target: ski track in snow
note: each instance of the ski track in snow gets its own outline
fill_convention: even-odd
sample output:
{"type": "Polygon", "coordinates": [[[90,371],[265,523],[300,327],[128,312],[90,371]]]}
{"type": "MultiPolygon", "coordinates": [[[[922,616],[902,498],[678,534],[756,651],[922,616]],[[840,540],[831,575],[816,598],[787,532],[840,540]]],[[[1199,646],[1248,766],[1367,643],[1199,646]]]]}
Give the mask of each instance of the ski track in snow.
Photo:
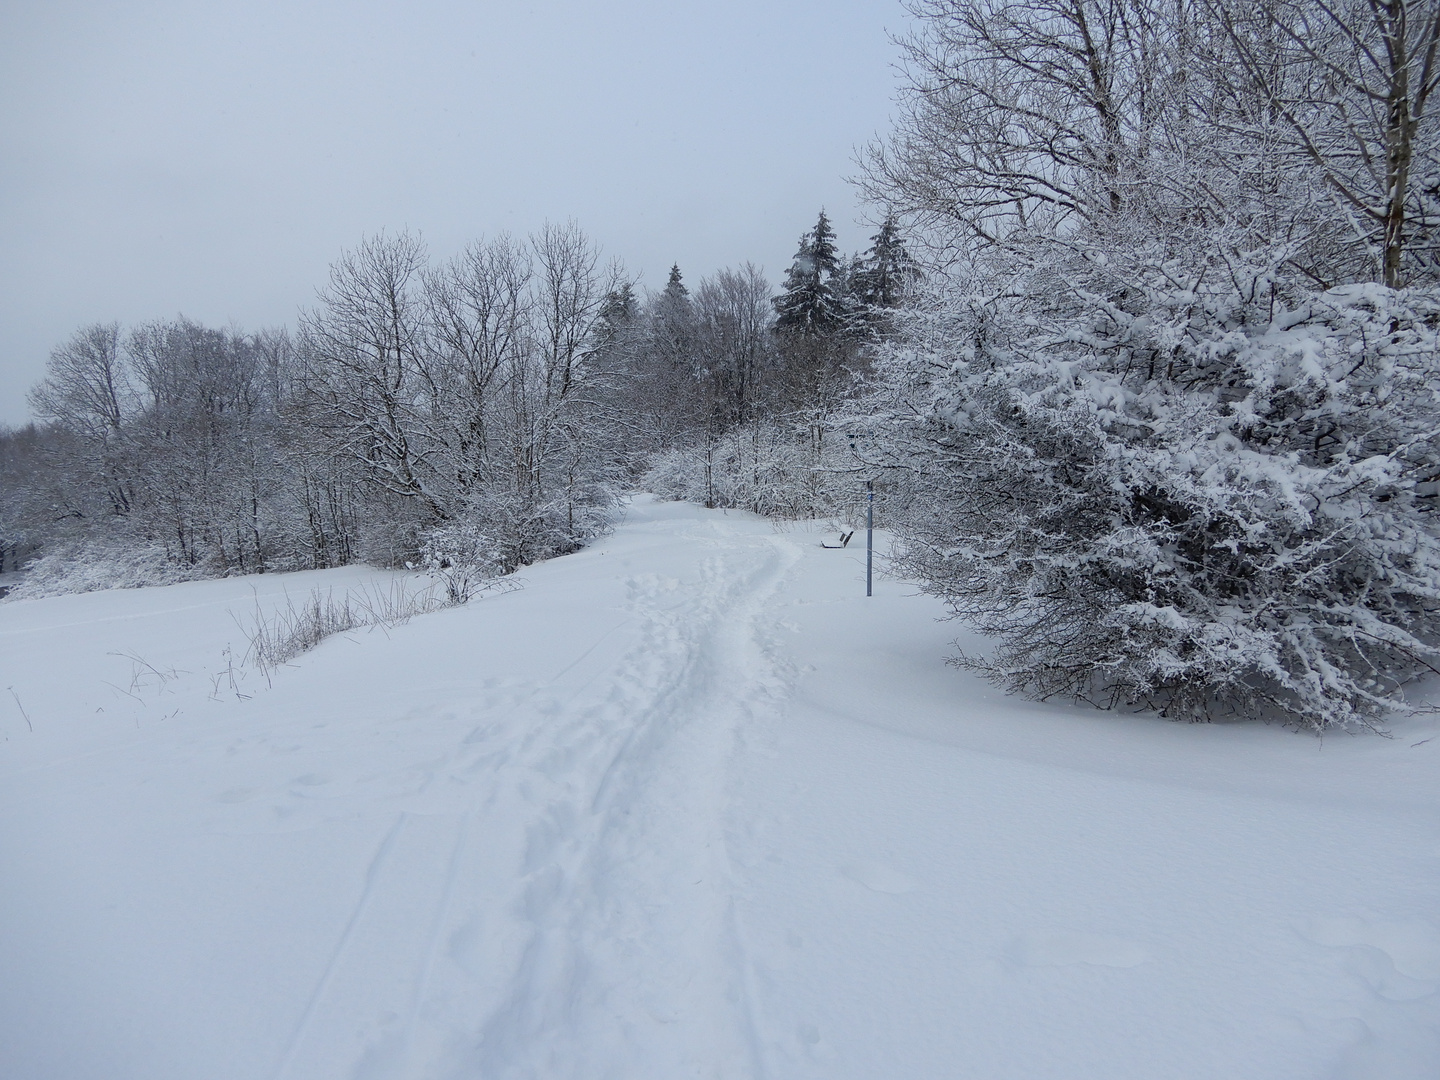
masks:
{"type": "MultiPolygon", "coordinates": [[[[449,1061],[445,1075],[494,1077],[767,1076],[749,990],[751,975],[736,915],[724,824],[730,761],[747,724],[774,714],[788,686],[771,647],[768,605],[802,553],[795,542],[777,534],[721,544],[701,532],[693,541],[703,556],[692,581],[640,572],[626,578],[626,616],[562,667],[545,685],[475,730],[406,798],[409,805],[377,847],[349,919],[274,1075],[276,1080],[328,1075],[327,1065],[306,1049],[333,1046],[338,1034],[323,1018],[334,986],[354,987],[344,968],[393,847],[405,846],[403,827],[437,789],[461,789],[482,801],[459,817],[434,897],[425,898],[434,913],[415,959],[408,1009],[363,1049],[351,1074],[357,1080],[432,1075],[435,1060],[449,1061]],[[476,819],[524,831],[501,846],[519,853],[519,864],[506,875],[517,888],[504,902],[485,905],[510,914],[508,961],[494,956],[470,968],[485,971],[484,986],[457,987],[455,954],[485,931],[472,928],[485,917],[464,900],[467,833],[476,819]],[[618,660],[572,685],[565,679],[622,627],[634,627],[633,644],[618,660]],[[484,1018],[455,1014],[454,1003],[490,998],[484,1018]]],[[[347,988],[331,1014],[364,1012],[347,988]]]]}
{"type": "Polygon", "coordinates": [[[0,632],[32,658],[8,672],[38,731],[0,713],[0,865],[24,885],[1,891],[0,1014],[0,1077],[22,1080],[648,1080],[915,1076],[1090,1080],[1137,1076],[1422,1080],[1440,1066],[1440,844],[1436,840],[1434,721],[1420,721],[1396,740],[1311,740],[1266,728],[1191,728],[1006,699],[940,661],[954,628],[934,625],[935,606],[894,582],[863,598],[863,552],[821,552],[812,535],[775,529],[757,519],[641,500],[614,539],[534,570],[535,587],[321,647],[263,687],[252,680],[219,695],[235,628],[228,615],[376,573],[347,570],[252,584],[219,582],[0,606],[0,632]],[[175,676],[123,690],[125,652],[175,676]]]}
{"type": "Polygon", "coordinates": [[[746,962],[729,896],[733,887],[722,827],[728,761],[744,723],[772,708],[783,685],[762,639],[764,606],[800,553],[790,541],[770,537],[745,552],[711,556],[693,590],[651,575],[630,581],[632,607],[645,628],[639,645],[621,661],[602,701],[575,711],[527,745],[529,802],[544,806],[527,839],[527,917],[534,928],[505,1001],[488,1022],[474,1065],[482,1076],[627,1076],[645,1059],[662,1075],[699,1075],[717,1068],[764,1076],[747,993],[746,962]],[[577,763],[603,766],[577,775],[577,763]],[[737,553],[756,565],[736,568],[737,553]],[[673,1025],[675,1038],[654,1038],[673,1025]]]}
{"type": "Polygon", "coordinates": [[[374,891],[377,878],[389,851],[405,823],[405,815],[400,815],[378,846],[366,872],[363,885],[355,907],[344,927],[329,962],[308,1001],[277,1072],[277,1078],[285,1076],[310,1025],[318,1004],[324,996],[344,956],[347,947],[374,891]]]}

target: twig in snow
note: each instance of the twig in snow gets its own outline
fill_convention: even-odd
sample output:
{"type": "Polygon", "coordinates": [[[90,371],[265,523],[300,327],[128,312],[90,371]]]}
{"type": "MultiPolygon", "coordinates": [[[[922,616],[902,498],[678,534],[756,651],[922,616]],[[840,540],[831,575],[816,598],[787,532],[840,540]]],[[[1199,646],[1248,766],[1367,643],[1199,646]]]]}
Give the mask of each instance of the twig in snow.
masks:
{"type": "Polygon", "coordinates": [[[16,693],[12,686],[7,688],[14,699],[16,704],[27,723],[29,729],[33,734],[33,723],[24,709],[16,693]]]}
{"type": "Polygon", "coordinates": [[[145,704],[142,698],[131,692],[124,689],[113,683],[104,680],[102,684],[106,685],[143,705],[145,704]]]}
{"type": "Polygon", "coordinates": [[[142,657],[130,652],[117,652],[111,651],[107,655],[122,657],[132,662],[132,676],[131,691],[139,691],[143,689],[143,684],[147,671],[157,681],[157,693],[163,693],[168,682],[178,680],[180,675],[189,673],[178,671],[172,667],[167,671],[161,671],[142,657]]]}

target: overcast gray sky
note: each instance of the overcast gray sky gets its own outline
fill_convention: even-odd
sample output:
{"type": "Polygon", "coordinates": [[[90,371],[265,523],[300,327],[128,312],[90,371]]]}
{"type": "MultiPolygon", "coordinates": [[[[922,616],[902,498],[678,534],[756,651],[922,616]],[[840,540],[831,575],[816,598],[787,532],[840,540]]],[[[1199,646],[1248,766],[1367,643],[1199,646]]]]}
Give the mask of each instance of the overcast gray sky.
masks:
{"type": "Polygon", "coordinates": [[[472,238],[571,218],[653,289],[677,260],[690,283],[721,267],[755,260],[776,283],[822,204],[831,212],[844,250],[864,248],[870,232],[850,185],[854,149],[887,127],[896,51],[886,35],[907,25],[898,0],[736,0],[706,4],[656,0],[554,0],[548,3],[442,0],[100,2],[9,0],[0,20],[0,424],[26,420],[25,390],[41,377],[49,350],[83,324],[187,316],[212,325],[292,325],[340,251],[381,229],[419,231],[434,255],[447,256],[472,238]]]}

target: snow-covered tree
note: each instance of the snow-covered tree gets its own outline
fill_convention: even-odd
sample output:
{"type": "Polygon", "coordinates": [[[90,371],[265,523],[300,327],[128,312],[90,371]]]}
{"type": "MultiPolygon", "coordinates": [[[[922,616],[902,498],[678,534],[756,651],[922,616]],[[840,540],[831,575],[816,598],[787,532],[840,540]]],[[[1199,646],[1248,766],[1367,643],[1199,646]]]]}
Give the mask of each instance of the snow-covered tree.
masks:
{"type": "Polygon", "coordinates": [[[864,254],[853,258],[847,277],[847,290],[852,323],[872,333],[888,329],[888,313],[899,307],[915,289],[921,277],[919,265],[910,253],[904,239],[896,215],[886,214],[879,230],[871,239],[871,246],[864,254]]]}
{"type": "Polygon", "coordinates": [[[722,428],[752,418],[764,398],[774,362],[771,335],[770,283],[755,265],[748,263],[736,270],[724,269],[703,280],[696,292],[695,307],[699,329],[697,345],[703,368],[702,377],[722,428]]]}
{"type": "MultiPolygon", "coordinates": [[[[1307,727],[1374,725],[1404,702],[1405,686],[1440,666],[1440,551],[1433,513],[1440,456],[1435,434],[1440,363],[1434,330],[1440,294],[1354,281],[1354,248],[1335,239],[1349,226],[1340,202],[1313,194],[1315,173],[1235,119],[1265,97],[1253,87],[1225,101],[1216,89],[1234,74],[1231,37],[1204,9],[1131,0],[935,0],[914,5],[922,26],[907,46],[912,81],[896,138],[871,156],[869,185],[926,233],[931,279],[880,358],[880,424],[860,446],[904,480],[900,502],[901,564],[996,641],[991,655],[960,658],[1015,691],[1150,706],[1177,717],[1274,715],[1307,727]]],[[[1369,264],[1383,283],[1385,258],[1369,264]]]]}
{"type": "Polygon", "coordinates": [[[601,526],[615,495],[616,465],[601,385],[610,375],[599,359],[611,341],[616,298],[624,294],[623,276],[574,225],[547,226],[523,245],[504,237],[473,245],[447,265],[429,268],[418,240],[407,236],[371,239],[336,263],[319,307],[303,324],[309,371],[307,406],[318,430],[349,455],[382,505],[373,557],[388,560],[416,556],[427,532],[457,522],[474,524],[494,541],[493,563],[507,570],[574,548],[601,526]]]}
{"type": "Polygon", "coordinates": [[[786,275],[782,293],[775,298],[776,328],[780,333],[813,336],[834,334],[843,330],[846,320],[844,306],[834,287],[839,261],[835,235],[823,208],[813,229],[801,237],[794,260],[786,275]]]}
{"type": "Polygon", "coordinates": [[[1420,275],[1433,281],[1440,266],[1440,175],[1440,132],[1430,111],[1431,97],[1440,81],[1440,8],[1431,0],[1337,0],[1333,3],[1287,0],[1259,4],[1206,0],[1202,11],[1216,29],[1212,51],[1200,59],[1212,71],[1209,113],[1227,135],[1238,166],[1252,170],[1275,164],[1310,177],[1333,207],[1330,214],[1350,228],[1332,233],[1337,243],[1350,254],[1343,271],[1398,287],[1420,275]]]}
{"type": "Polygon", "coordinates": [[[920,275],[919,266],[908,250],[895,214],[887,214],[879,230],[871,239],[871,246],[859,260],[855,276],[858,296],[867,307],[878,309],[893,309],[898,307],[918,282],[920,275]]]}
{"type": "Polygon", "coordinates": [[[1313,296],[1300,308],[1271,307],[1261,284],[1248,304],[1236,304],[1228,281],[1183,293],[1157,287],[1140,313],[1098,304],[1086,313],[1058,304],[1037,327],[1037,308],[957,295],[912,316],[908,340],[884,360],[889,399],[878,459],[908,479],[900,564],[997,642],[993,656],[963,658],[1013,691],[1153,706],[1176,718],[1274,714],[1311,727],[1377,724],[1386,711],[1402,705],[1404,684],[1440,665],[1440,549],[1432,522],[1440,453],[1434,420],[1440,407],[1440,346],[1434,330],[1440,297],[1356,285],[1313,296]]]}

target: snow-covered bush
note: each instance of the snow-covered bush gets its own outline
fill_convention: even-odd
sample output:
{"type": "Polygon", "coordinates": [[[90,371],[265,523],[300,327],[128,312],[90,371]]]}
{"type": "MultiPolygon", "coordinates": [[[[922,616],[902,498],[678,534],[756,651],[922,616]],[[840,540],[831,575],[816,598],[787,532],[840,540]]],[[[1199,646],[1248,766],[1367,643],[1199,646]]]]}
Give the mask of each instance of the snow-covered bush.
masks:
{"type": "Polygon", "coordinates": [[[28,565],[20,581],[6,596],[7,600],[32,599],[63,594],[170,584],[216,576],[213,566],[185,564],[174,559],[163,544],[156,541],[133,538],[118,530],[111,533],[75,538],[51,550],[28,565]]]}
{"type": "Polygon", "coordinates": [[[426,563],[435,557],[445,561],[451,552],[487,573],[507,574],[538,561],[574,552],[609,529],[619,497],[608,485],[598,484],[588,488],[579,487],[547,499],[532,500],[515,493],[488,493],[474,498],[460,519],[427,532],[426,563]],[[437,549],[427,538],[436,537],[437,549]]]}
{"type": "Polygon", "coordinates": [[[833,515],[854,482],[850,472],[854,462],[837,433],[793,425],[783,421],[754,421],[711,439],[698,439],[695,444],[658,454],[640,483],[662,498],[688,501],[711,507],[744,509],[768,517],[809,518],[833,515]]]}
{"type": "Polygon", "coordinates": [[[421,556],[423,525],[413,507],[402,504],[402,508],[384,507],[391,512],[362,520],[356,524],[354,546],[358,562],[377,567],[398,568],[415,564],[421,556]]]}
{"type": "Polygon", "coordinates": [[[442,583],[450,603],[464,604],[504,572],[500,547],[496,540],[478,524],[471,522],[455,522],[429,529],[423,537],[421,548],[422,564],[427,574],[442,583]]]}
{"type": "Polygon", "coordinates": [[[1406,708],[1403,687],[1440,666],[1440,547],[1434,512],[1440,470],[1440,292],[1352,285],[1279,303],[1264,270],[1175,289],[1165,273],[1145,274],[1132,265],[1125,274],[1131,288],[1055,289],[1048,309],[952,295],[913,315],[909,339],[882,359],[888,421],[873,447],[908,482],[899,565],[997,643],[992,656],[959,658],[1016,692],[1150,706],[1176,718],[1277,715],[1309,728],[1375,726],[1388,711],[1406,708]]]}

